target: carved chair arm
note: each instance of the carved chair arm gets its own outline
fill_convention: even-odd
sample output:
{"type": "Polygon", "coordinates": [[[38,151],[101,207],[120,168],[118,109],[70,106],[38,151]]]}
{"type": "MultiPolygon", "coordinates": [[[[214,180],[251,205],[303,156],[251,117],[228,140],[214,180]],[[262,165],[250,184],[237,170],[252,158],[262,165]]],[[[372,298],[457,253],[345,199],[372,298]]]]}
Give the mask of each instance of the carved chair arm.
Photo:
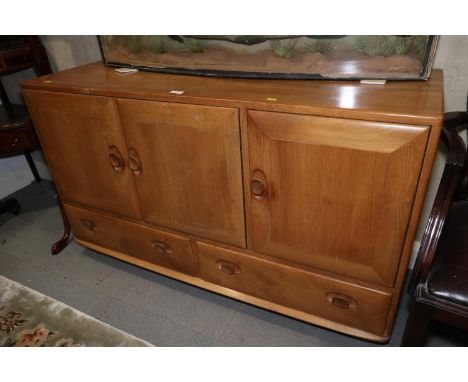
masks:
{"type": "MultiPolygon", "coordinates": [[[[458,133],[463,130],[468,128],[468,112],[450,112],[444,114],[444,128],[453,132],[458,133]]],[[[468,165],[465,165],[463,171],[459,186],[454,200],[468,200],[468,165]]],[[[467,132],[467,139],[468,137],[468,130],[467,132]]]]}
{"type": "MultiPolygon", "coordinates": [[[[413,295],[418,284],[425,281],[431,267],[446,218],[450,207],[458,190],[463,173],[463,168],[466,156],[466,147],[462,139],[457,133],[457,129],[460,124],[455,124],[451,119],[447,129],[445,120],[443,129],[440,137],[449,150],[446,163],[429,218],[428,222],[425,229],[416,261],[411,277],[408,289],[408,294],[413,295]]],[[[464,124],[463,119],[458,119],[459,123],[464,124]]]]}

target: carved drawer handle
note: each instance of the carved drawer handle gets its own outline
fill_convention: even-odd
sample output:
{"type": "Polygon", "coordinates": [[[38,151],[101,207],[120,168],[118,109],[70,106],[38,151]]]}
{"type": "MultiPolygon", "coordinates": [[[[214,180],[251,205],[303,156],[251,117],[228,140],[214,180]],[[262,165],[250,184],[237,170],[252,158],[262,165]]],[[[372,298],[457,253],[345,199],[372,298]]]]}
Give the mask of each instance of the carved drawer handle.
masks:
{"type": "Polygon", "coordinates": [[[141,160],[137,152],[134,148],[129,148],[128,152],[129,156],[129,165],[130,169],[134,172],[135,175],[140,175],[142,171],[142,167],[141,160]]]}
{"type": "Polygon", "coordinates": [[[222,260],[221,260],[217,262],[217,264],[218,268],[225,273],[230,275],[239,274],[241,273],[241,268],[237,265],[233,263],[222,260]]]}
{"type": "Polygon", "coordinates": [[[22,143],[20,139],[18,138],[14,138],[14,140],[12,142],[12,146],[14,147],[22,143]]]}
{"type": "Polygon", "coordinates": [[[333,293],[327,293],[326,296],[328,301],[335,306],[342,309],[353,309],[357,308],[358,305],[356,301],[352,298],[348,296],[341,294],[331,292],[333,293]]]}
{"type": "Polygon", "coordinates": [[[124,162],[120,153],[120,152],[116,146],[112,145],[110,146],[109,147],[109,157],[110,163],[113,169],[118,172],[122,172],[124,169],[124,162]]]}
{"type": "Polygon", "coordinates": [[[163,254],[169,254],[173,252],[173,251],[170,245],[164,241],[154,240],[151,245],[156,251],[157,252],[163,254]]]}
{"type": "Polygon", "coordinates": [[[96,231],[97,229],[97,227],[94,221],[86,219],[80,219],[81,224],[88,230],[91,231],[96,231]]]}
{"type": "Polygon", "coordinates": [[[255,170],[252,174],[251,178],[250,187],[251,192],[254,196],[255,198],[260,200],[265,198],[267,195],[267,182],[265,174],[261,171],[259,170],[255,170]]]}

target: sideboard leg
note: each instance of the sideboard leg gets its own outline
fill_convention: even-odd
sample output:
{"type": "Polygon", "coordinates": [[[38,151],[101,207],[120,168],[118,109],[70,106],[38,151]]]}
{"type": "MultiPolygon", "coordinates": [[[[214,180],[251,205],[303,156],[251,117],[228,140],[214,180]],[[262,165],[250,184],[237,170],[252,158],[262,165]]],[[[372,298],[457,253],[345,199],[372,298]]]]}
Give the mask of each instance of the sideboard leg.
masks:
{"type": "Polygon", "coordinates": [[[64,228],[64,233],[62,237],[62,238],[52,245],[51,249],[52,255],[55,255],[59,253],[68,245],[70,236],[71,236],[71,231],[70,224],[65,211],[61,200],[59,196],[57,194],[57,201],[60,208],[61,215],[62,217],[64,228]]]}

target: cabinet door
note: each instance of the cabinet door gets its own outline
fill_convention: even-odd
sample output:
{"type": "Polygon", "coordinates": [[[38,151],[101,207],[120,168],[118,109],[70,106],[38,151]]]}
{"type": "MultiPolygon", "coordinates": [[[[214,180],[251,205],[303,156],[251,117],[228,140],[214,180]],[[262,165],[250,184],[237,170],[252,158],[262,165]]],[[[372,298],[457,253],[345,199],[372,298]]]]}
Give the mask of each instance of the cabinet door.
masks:
{"type": "Polygon", "coordinates": [[[248,117],[249,177],[246,181],[246,187],[249,191],[251,220],[250,234],[253,250],[295,262],[355,278],[389,286],[393,284],[405,238],[428,136],[429,128],[372,122],[255,111],[250,111],[248,117]]]}
{"type": "Polygon", "coordinates": [[[148,101],[141,101],[118,99],[118,105],[131,163],[134,168],[136,187],[142,209],[143,219],[149,223],[212,239],[239,246],[245,246],[245,235],[238,113],[236,109],[189,105],[148,101]]]}
{"type": "Polygon", "coordinates": [[[29,91],[25,91],[24,94],[53,177],[65,202],[72,202],[124,216],[138,218],[140,213],[131,172],[126,167],[126,150],[121,131],[117,107],[115,102],[112,98],[91,96],[29,91]]]}

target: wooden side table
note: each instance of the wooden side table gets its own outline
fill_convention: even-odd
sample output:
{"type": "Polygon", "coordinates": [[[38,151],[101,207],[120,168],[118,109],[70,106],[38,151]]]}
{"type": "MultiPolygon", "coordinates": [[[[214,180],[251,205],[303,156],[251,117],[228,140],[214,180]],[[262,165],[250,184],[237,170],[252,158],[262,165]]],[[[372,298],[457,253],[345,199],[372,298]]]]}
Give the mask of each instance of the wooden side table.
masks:
{"type": "Polygon", "coordinates": [[[51,73],[50,65],[44,48],[37,36],[2,36],[0,39],[0,98],[2,105],[0,105],[0,157],[10,156],[24,154],[36,181],[41,181],[40,177],[31,156],[31,151],[41,148],[40,146],[26,108],[24,105],[11,103],[1,81],[1,76],[29,68],[33,68],[38,76],[51,73]]]}
{"type": "MultiPolygon", "coordinates": [[[[25,105],[11,103],[1,81],[1,76],[29,68],[33,68],[36,74],[40,76],[52,73],[49,61],[44,47],[37,36],[0,36],[0,99],[2,103],[0,107],[0,158],[23,154],[37,182],[42,181],[31,156],[31,151],[40,149],[40,144],[25,105]]],[[[67,245],[70,237],[70,226],[59,196],[58,203],[62,216],[64,227],[64,233],[61,239],[54,243],[51,249],[52,254],[57,254],[67,245]]],[[[12,198],[0,201],[0,214],[6,212],[19,213],[20,207],[16,199],[12,198]]]]}
{"type": "MultiPolygon", "coordinates": [[[[1,102],[0,109],[0,158],[24,154],[26,159],[36,181],[41,181],[39,174],[31,156],[31,151],[41,148],[40,146],[30,119],[25,106],[11,103],[1,81],[1,76],[7,74],[30,68],[34,68],[37,75],[52,73],[45,50],[37,36],[0,36],[0,98],[1,102]]],[[[12,198],[0,202],[0,214],[8,211],[18,215],[20,207],[16,199],[12,198]]]]}
{"type": "Polygon", "coordinates": [[[6,157],[16,155],[24,154],[33,175],[36,181],[41,181],[39,174],[31,156],[31,151],[35,150],[40,148],[33,126],[29,117],[25,105],[20,105],[8,104],[0,106],[0,157],[6,157]]]}

